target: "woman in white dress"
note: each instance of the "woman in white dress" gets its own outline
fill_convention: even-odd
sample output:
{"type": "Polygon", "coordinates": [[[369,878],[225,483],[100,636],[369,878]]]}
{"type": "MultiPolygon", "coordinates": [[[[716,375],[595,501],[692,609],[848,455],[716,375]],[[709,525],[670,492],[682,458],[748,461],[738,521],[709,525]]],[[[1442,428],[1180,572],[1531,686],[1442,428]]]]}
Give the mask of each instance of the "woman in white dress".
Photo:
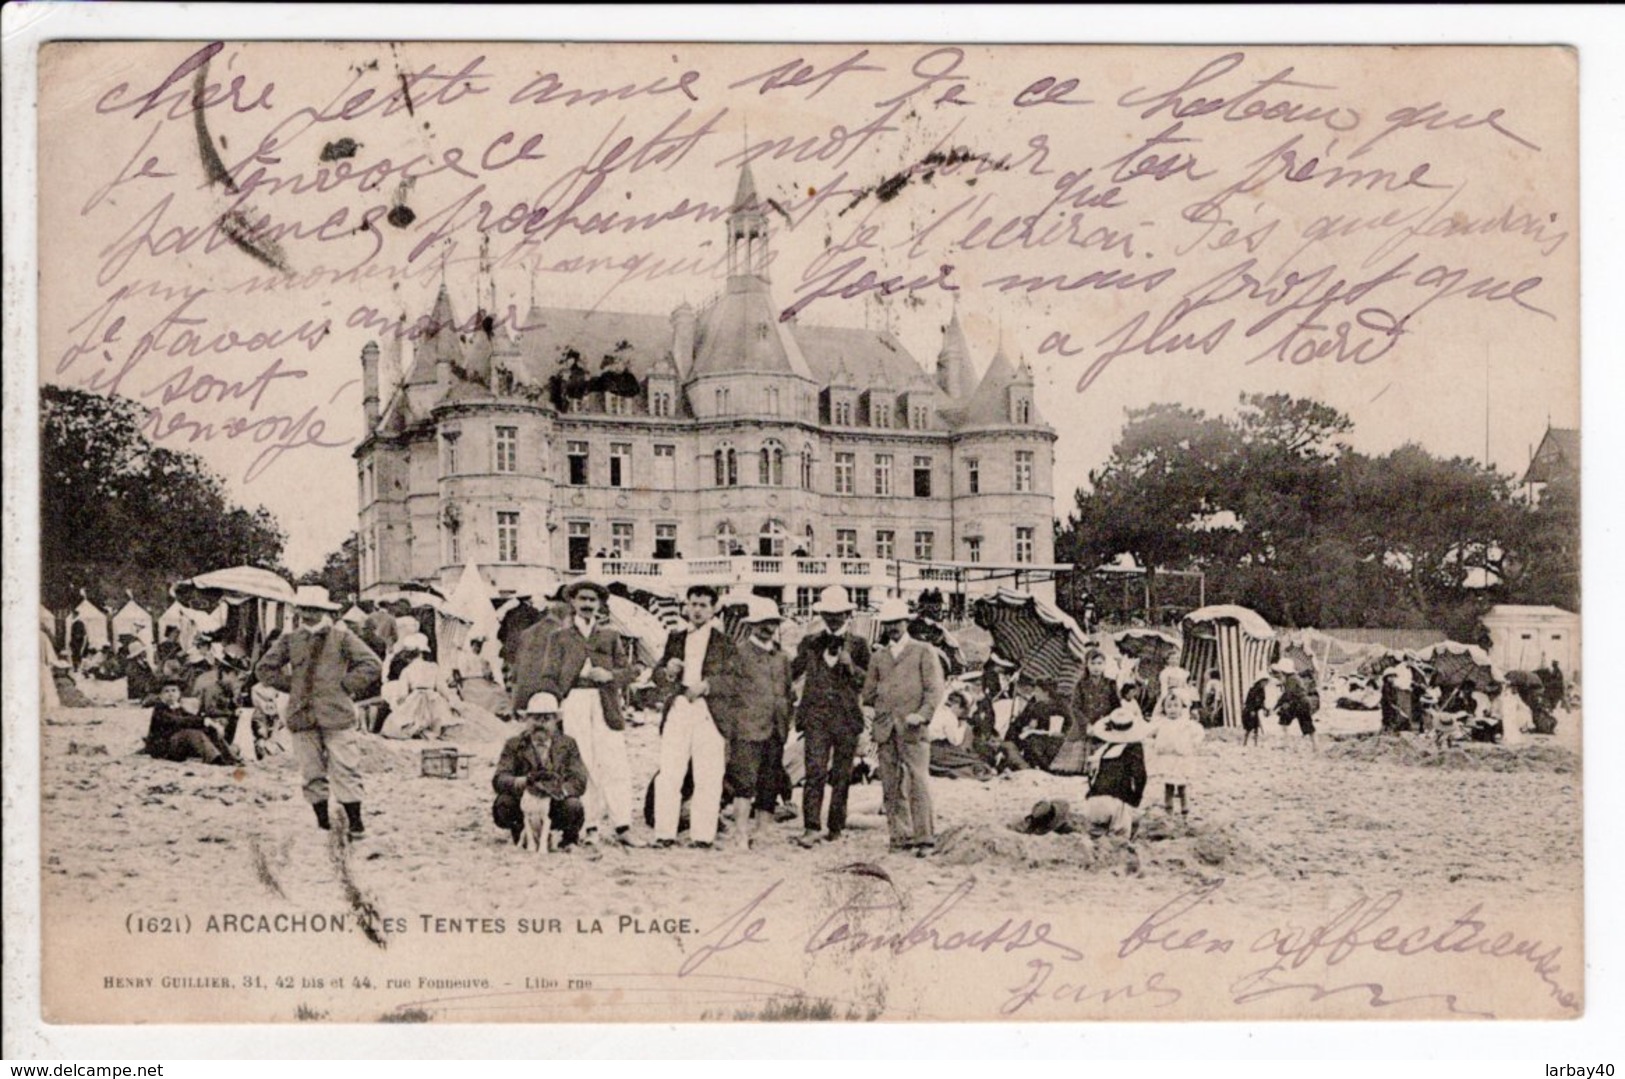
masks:
{"type": "Polygon", "coordinates": [[[393,678],[385,683],[382,694],[391,707],[380,730],[382,736],[394,739],[439,738],[445,728],[457,724],[458,718],[439,667],[428,655],[428,644],[425,634],[413,634],[399,642],[390,666],[393,678]]]}

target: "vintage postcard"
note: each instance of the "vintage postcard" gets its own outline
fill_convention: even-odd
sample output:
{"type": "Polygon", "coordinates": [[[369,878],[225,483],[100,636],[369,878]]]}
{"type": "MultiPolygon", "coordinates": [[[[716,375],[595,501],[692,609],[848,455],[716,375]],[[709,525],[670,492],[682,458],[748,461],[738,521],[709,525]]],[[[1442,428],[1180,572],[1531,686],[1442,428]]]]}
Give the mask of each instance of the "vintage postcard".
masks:
{"type": "Polygon", "coordinates": [[[1581,739],[1578,54],[1570,48],[198,41],[53,41],[39,50],[40,932],[42,1016],[49,1023],[653,1022],[758,1019],[1035,1021],[1577,1019],[1586,1008],[1581,739]]]}

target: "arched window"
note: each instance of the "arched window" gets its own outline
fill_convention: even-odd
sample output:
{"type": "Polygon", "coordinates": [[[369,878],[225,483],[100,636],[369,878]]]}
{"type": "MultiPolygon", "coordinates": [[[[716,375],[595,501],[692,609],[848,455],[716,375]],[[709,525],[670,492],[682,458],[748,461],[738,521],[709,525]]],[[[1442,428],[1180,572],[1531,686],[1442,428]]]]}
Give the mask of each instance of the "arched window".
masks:
{"type": "Polygon", "coordinates": [[[800,485],[802,489],[811,490],[813,486],[813,454],[811,444],[804,444],[801,455],[800,464],[800,485]]]}
{"type": "Polygon", "coordinates": [[[784,448],[777,440],[769,439],[764,443],[760,452],[759,483],[763,485],[782,486],[784,482],[784,448]]]}
{"type": "Polygon", "coordinates": [[[738,546],[737,534],[731,522],[725,520],[718,523],[715,531],[716,547],[718,556],[725,557],[732,555],[738,546]]]}
{"type": "Polygon", "coordinates": [[[715,486],[737,486],[738,480],[737,455],[735,449],[728,443],[722,443],[714,452],[715,486]]]}
{"type": "Polygon", "coordinates": [[[715,388],[714,394],[715,400],[715,410],[717,415],[724,415],[728,414],[730,406],[730,393],[728,388],[724,387],[715,388]]]}
{"type": "Polygon", "coordinates": [[[786,554],[785,545],[787,530],[783,522],[775,519],[769,519],[763,523],[758,535],[758,556],[780,558],[786,554]]]}

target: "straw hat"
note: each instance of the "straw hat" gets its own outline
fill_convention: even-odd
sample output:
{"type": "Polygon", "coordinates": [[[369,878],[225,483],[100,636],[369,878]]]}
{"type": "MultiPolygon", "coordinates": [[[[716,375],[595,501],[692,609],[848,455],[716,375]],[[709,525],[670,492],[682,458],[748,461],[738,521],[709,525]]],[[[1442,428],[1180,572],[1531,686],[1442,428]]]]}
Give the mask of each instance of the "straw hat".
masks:
{"type": "Polygon", "coordinates": [[[565,600],[572,600],[581,593],[590,591],[596,594],[602,603],[607,604],[610,595],[606,586],[596,580],[585,579],[571,582],[563,591],[565,600]]]}
{"type": "Polygon", "coordinates": [[[1127,721],[1117,718],[1117,713],[1110,714],[1094,726],[1089,733],[1094,737],[1111,744],[1122,744],[1142,741],[1150,735],[1150,725],[1137,710],[1135,716],[1127,721]]]}
{"type": "Polygon", "coordinates": [[[747,598],[747,613],[743,621],[747,624],[755,624],[782,621],[782,616],[777,602],[768,597],[753,595],[747,598]]]}
{"type": "Polygon", "coordinates": [[[841,614],[850,613],[856,609],[845,587],[837,585],[832,585],[823,589],[818,600],[812,607],[813,613],[824,614],[841,614]]]}
{"type": "Polygon", "coordinates": [[[900,598],[889,598],[882,601],[876,617],[878,623],[882,624],[899,621],[908,621],[911,616],[907,602],[900,598]]]}
{"type": "Polygon", "coordinates": [[[560,705],[555,695],[547,692],[538,692],[531,697],[523,710],[524,714],[530,715],[543,714],[557,714],[560,710],[560,705]]]}
{"type": "Polygon", "coordinates": [[[422,633],[414,633],[404,637],[398,642],[397,651],[415,650],[426,654],[430,649],[428,637],[422,633]]]}
{"type": "Polygon", "coordinates": [[[338,604],[331,601],[327,588],[319,585],[301,585],[296,588],[295,599],[295,606],[301,609],[311,609],[329,611],[336,611],[340,609],[338,604]]]}

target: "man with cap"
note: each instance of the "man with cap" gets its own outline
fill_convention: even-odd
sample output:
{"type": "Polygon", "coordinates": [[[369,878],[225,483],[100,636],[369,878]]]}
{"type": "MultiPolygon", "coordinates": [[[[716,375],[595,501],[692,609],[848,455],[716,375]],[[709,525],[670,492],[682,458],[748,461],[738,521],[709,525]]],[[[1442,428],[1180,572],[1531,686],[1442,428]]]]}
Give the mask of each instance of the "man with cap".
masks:
{"type": "Polygon", "coordinates": [[[660,764],[655,783],[655,844],[662,848],[674,846],[680,822],[683,782],[692,764],[695,790],[690,804],[690,835],[693,846],[710,849],[715,843],[728,754],[728,743],[738,729],[738,648],[716,618],[719,593],[709,585],[691,585],[687,591],[684,605],[690,628],[670,632],[663,655],[653,674],[656,685],[671,691],[661,722],[660,764]]]}
{"type": "Polygon", "coordinates": [[[562,731],[559,702],[553,694],[539,691],[528,700],[519,714],[528,723],[525,731],[505,742],[491,783],[496,794],[492,809],[494,824],[509,831],[517,845],[524,825],[521,803],[525,792],[550,799],[549,819],[552,829],[560,835],[560,850],[572,848],[579,840],[585,817],[582,798],[589,786],[589,772],[575,740],[562,731]]]}
{"type": "Polygon", "coordinates": [[[878,752],[884,804],[892,850],[914,850],[922,856],[935,845],[934,818],[929,788],[930,747],[926,731],[929,719],[943,699],[945,686],[942,668],[935,649],[906,635],[910,614],[906,600],[891,598],[883,601],[877,619],[881,628],[880,643],[873,656],[862,691],[861,704],[874,710],[872,736],[878,752]]]}
{"type": "Polygon", "coordinates": [[[741,849],[749,849],[753,811],[760,820],[771,824],[778,794],[777,776],[789,727],[791,682],[790,660],[776,639],[782,619],[778,604],[770,598],[752,595],[748,601],[746,640],[738,647],[735,684],[737,704],[734,727],[728,742],[727,785],[734,793],[735,820],[741,849]]]}
{"type": "Polygon", "coordinates": [[[631,846],[632,794],[621,694],[636,674],[625,639],[607,621],[609,593],[600,582],[579,579],[566,587],[564,595],[572,610],[569,619],[521,647],[512,689],[516,713],[537,692],[549,692],[560,700],[563,731],[576,742],[590,777],[584,800],[586,842],[595,841],[600,820],[607,816],[614,829],[614,842],[631,846]]]}
{"type": "Polygon", "coordinates": [[[359,767],[362,736],[354,700],[373,695],[383,670],[379,657],[353,632],[330,616],[339,606],[330,601],[325,587],[300,585],[296,593],[299,625],[278,637],[260,659],[254,671],[260,681],[289,695],[285,721],[303,777],[303,791],[322,830],[330,830],[329,797],[337,798],[346,815],[349,839],[365,836],[362,809],[363,789],[359,767]]]}
{"type": "Polygon", "coordinates": [[[821,618],[823,629],[803,637],[791,665],[792,677],[803,682],[795,719],[804,736],[805,774],[803,797],[803,847],[815,844],[822,830],[825,786],[830,786],[828,836],[833,841],[844,831],[854,761],[864,725],[860,697],[871,659],[867,642],[845,629],[854,608],[843,586],[825,587],[812,610],[821,618]]]}

